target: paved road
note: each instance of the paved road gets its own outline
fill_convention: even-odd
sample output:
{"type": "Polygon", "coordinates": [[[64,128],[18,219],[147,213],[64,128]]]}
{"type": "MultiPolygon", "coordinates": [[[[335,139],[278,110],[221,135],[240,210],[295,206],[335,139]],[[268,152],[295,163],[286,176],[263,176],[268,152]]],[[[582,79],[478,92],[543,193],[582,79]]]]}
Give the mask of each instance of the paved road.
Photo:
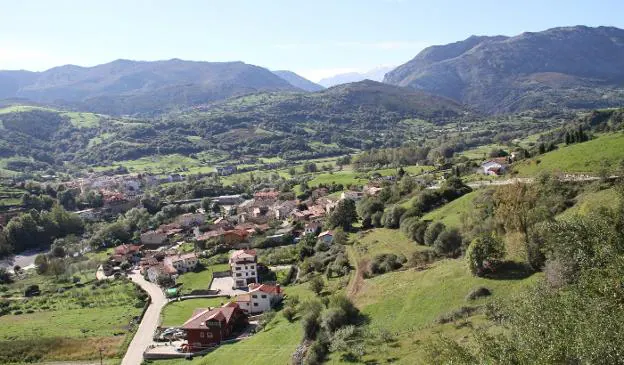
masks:
{"type": "Polygon", "coordinates": [[[166,297],[162,291],[156,284],[146,281],[138,271],[134,271],[128,276],[148,293],[151,298],[151,302],[134,337],[131,342],[123,359],[121,365],[140,365],[143,360],[143,353],[149,345],[153,344],[153,336],[160,320],[160,314],[167,301],[166,297]]]}

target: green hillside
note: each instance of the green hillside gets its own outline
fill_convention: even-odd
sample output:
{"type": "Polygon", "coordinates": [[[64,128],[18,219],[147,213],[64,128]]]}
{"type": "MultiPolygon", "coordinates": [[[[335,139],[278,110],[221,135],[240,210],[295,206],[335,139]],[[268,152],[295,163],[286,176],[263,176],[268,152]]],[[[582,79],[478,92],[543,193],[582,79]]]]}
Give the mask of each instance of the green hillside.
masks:
{"type": "Polygon", "coordinates": [[[603,170],[607,171],[611,173],[622,167],[624,160],[624,133],[616,133],[612,134],[606,134],[587,142],[566,146],[562,146],[556,150],[518,163],[514,165],[514,170],[517,170],[519,176],[534,176],[542,171],[597,175],[603,170]]]}
{"type": "Polygon", "coordinates": [[[473,207],[473,200],[481,193],[477,191],[473,191],[437,209],[430,212],[423,216],[423,220],[440,221],[448,227],[459,227],[461,223],[461,216],[470,211],[473,207]]]}

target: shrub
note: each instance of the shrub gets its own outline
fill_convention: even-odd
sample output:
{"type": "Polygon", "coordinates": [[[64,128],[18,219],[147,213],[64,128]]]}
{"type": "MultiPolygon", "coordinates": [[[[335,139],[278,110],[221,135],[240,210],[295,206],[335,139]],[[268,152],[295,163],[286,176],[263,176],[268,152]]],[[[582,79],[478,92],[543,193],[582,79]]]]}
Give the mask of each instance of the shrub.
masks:
{"type": "Polygon", "coordinates": [[[462,242],[462,238],[459,232],[456,228],[451,228],[453,229],[445,230],[440,233],[433,244],[435,252],[440,255],[458,256],[460,250],[462,242]]]}
{"type": "Polygon", "coordinates": [[[404,262],[406,261],[404,255],[402,258],[394,254],[381,254],[374,257],[369,264],[368,272],[372,275],[377,275],[382,274],[396,270],[402,267],[404,262]]]}
{"type": "Polygon", "coordinates": [[[316,276],[309,281],[308,285],[311,291],[318,295],[322,292],[325,286],[325,284],[322,278],[318,276],[316,276]]]}
{"type": "Polygon", "coordinates": [[[491,290],[485,287],[479,287],[470,291],[466,297],[466,300],[474,300],[483,297],[490,296],[491,294],[491,290]]]}
{"type": "Polygon", "coordinates": [[[296,314],[296,310],[292,307],[288,306],[282,310],[282,314],[286,320],[290,321],[288,322],[293,322],[294,318],[296,314]]]}
{"type": "Polygon", "coordinates": [[[414,267],[422,267],[426,266],[434,261],[437,257],[434,251],[430,250],[420,251],[414,252],[410,258],[409,262],[409,266],[414,267]]]}
{"type": "Polygon", "coordinates": [[[267,324],[271,322],[276,315],[276,313],[275,312],[271,310],[262,314],[258,322],[258,331],[259,331],[265,328],[267,324]]]}
{"type": "Polygon", "coordinates": [[[491,271],[494,270],[499,261],[504,257],[505,250],[503,242],[497,237],[491,234],[487,234],[479,236],[472,241],[467,250],[466,257],[470,271],[475,275],[482,276],[491,271]]]}
{"type": "Polygon", "coordinates": [[[479,310],[479,307],[462,306],[458,309],[442,315],[437,318],[436,321],[439,324],[443,324],[452,322],[461,319],[466,318],[470,316],[479,310]]]}
{"type": "Polygon", "coordinates": [[[428,245],[429,246],[433,246],[433,245],[438,237],[438,235],[444,231],[445,227],[444,223],[439,222],[435,222],[435,223],[429,225],[426,229],[423,238],[424,244],[428,245]]]}

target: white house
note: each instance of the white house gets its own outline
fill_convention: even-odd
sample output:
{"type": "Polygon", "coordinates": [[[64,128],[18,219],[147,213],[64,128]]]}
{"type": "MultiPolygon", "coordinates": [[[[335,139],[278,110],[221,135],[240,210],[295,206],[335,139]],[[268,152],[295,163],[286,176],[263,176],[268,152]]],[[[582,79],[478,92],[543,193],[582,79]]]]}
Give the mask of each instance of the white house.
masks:
{"type": "Polygon", "coordinates": [[[317,222],[311,222],[307,224],[306,224],[304,228],[304,235],[311,234],[316,234],[317,231],[322,227],[321,223],[317,222]]]}
{"type": "Polygon", "coordinates": [[[286,201],[281,204],[275,206],[271,208],[271,209],[274,214],[276,219],[281,220],[282,220],[286,219],[295,208],[296,206],[296,202],[294,201],[286,201]]]}
{"type": "Polygon", "coordinates": [[[240,308],[245,312],[249,314],[257,314],[269,311],[283,299],[283,292],[280,287],[279,284],[275,286],[266,284],[249,284],[249,293],[237,296],[236,301],[240,308]]]}
{"type": "Polygon", "coordinates": [[[255,250],[238,250],[233,252],[229,260],[232,275],[234,279],[236,288],[246,288],[249,284],[258,283],[257,270],[257,258],[255,250]]]}
{"type": "Polygon", "coordinates": [[[364,194],[363,192],[358,191],[354,191],[348,190],[350,191],[346,191],[342,192],[340,199],[340,200],[349,199],[356,201],[358,201],[363,198],[364,194]]]}
{"type": "Polygon", "coordinates": [[[197,266],[198,262],[197,254],[193,253],[188,253],[186,254],[170,256],[165,257],[164,261],[165,265],[176,270],[179,273],[184,273],[193,270],[197,266]]]}
{"type": "Polygon", "coordinates": [[[484,174],[489,175],[499,175],[504,173],[506,169],[507,165],[507,158],[496,158],[495,159],[489,160],[481,164],[482,169],[484,174]]]}
{"type": "Polygon", "coordinates": [[[183,227],[187,227],[196,226],[203,224],[205,221],[205,215],[200,213],[187,213],[177,217],[177,223],[183,227]]]}
{"type": "Polygon", "coordinates": [[[167,234],[163,232],[155,231],[152,230],[141,234],[141,242],[143,245],[154,246],[158,246],[162,245],[166,242],[167,238],[167,234]]]}

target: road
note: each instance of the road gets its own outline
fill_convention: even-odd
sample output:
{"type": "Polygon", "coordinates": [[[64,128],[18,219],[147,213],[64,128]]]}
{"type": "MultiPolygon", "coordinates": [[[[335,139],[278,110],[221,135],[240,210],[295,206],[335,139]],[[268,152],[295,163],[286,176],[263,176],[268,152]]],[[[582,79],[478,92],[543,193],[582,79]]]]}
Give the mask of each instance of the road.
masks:
{"type": "Polygon", "coordinates": [[[40,250],[33,250],[31,251],[27,251],[0,261],[0,268],[6,268],[8,271],[13,272],[13,266],[18,265],[23,269],[27,269],[34,268],[34,264],[36,257],[40,254],[44,254],[48,252],[40,250]]]}
{"type": "Polygon", "coordinates": [[[166,304],[167,300],[163,292],[156,284],[146,281],[138,271],[133,271],[128,277],[136,283],[148,293],[151,298],[151,302],[141,322],[137,331],[132,340],[122,361],[121,365],[140,365],[143,360],[143,353],[149,345],[153,344],[153,336],[160,321],[160,314],[163,308],[166,304]]]}

